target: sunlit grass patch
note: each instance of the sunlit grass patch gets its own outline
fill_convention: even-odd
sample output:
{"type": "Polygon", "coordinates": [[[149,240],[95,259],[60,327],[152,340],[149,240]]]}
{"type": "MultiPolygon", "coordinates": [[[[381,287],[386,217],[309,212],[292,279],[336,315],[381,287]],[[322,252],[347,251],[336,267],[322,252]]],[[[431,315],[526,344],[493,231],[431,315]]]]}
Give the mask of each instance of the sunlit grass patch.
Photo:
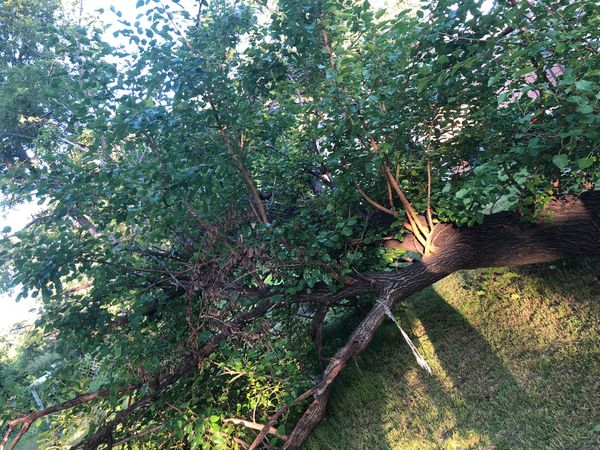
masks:
{"type": "Polygon", "coordinates": [[[384,325],[368,349],[336,382],[326,420],[312,435],[304,448],[311,449],[357,449],[578,448],[599,448],[600,434],[593,429],[600,423],[600,337],[600,267],[593,263],[564,263],[519,269],[491,269],[456,274],[413,297],[396,309],[396,317],[415,342],[433,370],[432,376],[419,369],[398,331],[391,323],[384,325]]]}

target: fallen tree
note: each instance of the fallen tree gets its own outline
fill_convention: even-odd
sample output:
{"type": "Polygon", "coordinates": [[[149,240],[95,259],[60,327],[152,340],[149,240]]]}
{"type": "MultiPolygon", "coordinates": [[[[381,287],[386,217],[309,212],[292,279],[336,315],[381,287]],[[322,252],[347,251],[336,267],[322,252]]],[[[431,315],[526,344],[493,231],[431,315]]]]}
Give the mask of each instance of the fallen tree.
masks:
{"type": "MultiPolygon", "coordinates": [[[[488,216],[482,225],[462,230],[447,223],[437,227],[433,237],[436,251],[427,255],[423,260],[398,271],[358,274],[351,284],[334,294],[317,295],[315,301],[332,306],[337,300],[362,294],[374,294],[376,299],[372,308],[350,336],[346,344],[333,355],[317,384],[301,395],[294,403],[300,403],[309,398],[313,399],[282,448],[298,448],[317,424],[324,418],[328,397],[333,381],[352,359],[365,349],[384,320],[386,313],[396,301],[407,297],[459,270],[491,267],[514,266],[548,262],[569,258],[600,257],[600,193],[592,192],[579,196],[566,196],[553,199],[535,223],[522,223],[518,215],[507,213],[488,216]]],[[[90,438],[85,444],[85,448],[96,448],[102,443],[110,443],[113,429],[140,407],[147,407],[182,377],[197,368],[199,363],[215,351],[220,341],[227,338],[232,332],[278,305],[267,301],[249,313],[240,316],[228,326],[228,330],[216,337],[199,352],[185,357],[185,362],[180,366],[150,394],[136,401],[90,438]]],[[[12,450],[34,421],[47,415],[107,396],[107,390],[81,395],[62,404],[47,408],[9,422],[6,434],[1,444],[3,449],[16,427],[21,426],[8,449],[12,450]]],[[[250,448],[260,445],[267,433],[274,433],[273,425],[282,414],[276,414],[261,431],[250,448]]],[[[229,419],[234,424],[236,419],[229,419]]]]}
{"type": "MultiPolygon", "coordinates": [[[[600,194],[590,193],[581,197],[566,197],[553,199],[536,224],[519,225],[519,218],[508,213],[487,217],[482,225],[462,230],[449,225],[438,228],[433,238],[437,251],[427,256],[422,261],[397,272],[375,274],[361,278],[361,284],[369,285],[377,298],[372,309],[353,332],[345,345],[335,353],[317,384],[312,389],[314,399],[303,414],[283,448],[299,447],[318,423],[325,417],[326,407],[331,386],[336,377],[353,358],[367,347],[379,327],[385,319],[386,309],[391,308],[397,300],[405,298],[425,288],[458,270],[508,266],[516,266],[554,261],[566,258],[579,258],[600,257],[600,194]]],[[[254,444],[259,445],[260,438],[254,444]]]]}
{"type": "Polygon", "coordinates": [[[61,358],[51,369],[47,393],[55,405],[33,412],[28,398],[12,398],[0,415],[6,426],[0,448],[13,449],[35,421],[46,416],[51,422],[46,444],[88,448],[130,446],[143,441],[170,447],[254,448],[278,444],[286,448],[299,447],[324,416],[332,383],[353,358],[365,349],[396,302],[459,270],[549,262],[561,259],[600,256],[600,212],[597,117],[598,30],[591,25],[598,6],[589,2],[560,5],[557,9],[512,2],[483,11],[445,1],[417,14],[376,12],[360,2],[278,2],[265,24],[266,11],[251,3],[205,2],[192,14],[174,3],[137,2],[150,21],[148,28],[122,20],[121,36],[137,46],[127,70],[111,61],[113,50],[96,31],[61,22],[51,29],[21,18],[36,14],[35,2],[0,5],[13,49],[2,54],[0,111],[19,109],[6,120],[2,193],[11,201],[43,200],[46,210],[20,232],[5,231],[0,254],[8,283],[42,299],[38,330],[61,358]],[[344,345],[334,350],[324,337],[323,326],[348,310],[363,317],[344,345]],[[89,423],[85,438],[69,442],[69,424],[89,423]],[[19,44],[37,32],[40,45],[19,49],[19,44]],[[276,427],[296,423],[290,434],[276,427]],[[91,374],[86,365],[91,358],[97,367],[91,374]],[[552,43],[552,55],[539,47],[552,43]],[[27,127],[27,136],[18,136],[20,126],[27,127]],[[46,73],[56,74],[46,87],[46,73]]]}

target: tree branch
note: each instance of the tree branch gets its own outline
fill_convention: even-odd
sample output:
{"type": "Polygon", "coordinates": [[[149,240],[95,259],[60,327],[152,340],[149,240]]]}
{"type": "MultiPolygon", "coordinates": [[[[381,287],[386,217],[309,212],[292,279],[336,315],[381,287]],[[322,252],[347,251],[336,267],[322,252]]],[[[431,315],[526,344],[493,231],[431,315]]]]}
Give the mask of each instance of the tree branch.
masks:
{"type": "Polygon", "coordinates": [[[81,394],[74,398],[65,402],[40,410],[31,413],[25,416],[12,420],[8,422],[8,429],[0,445],[0,450],[4,450],[11,434],[18,425],[22,425],[19,434],[13,439],[11,444],[8,448],[8,450],[12,450],[32,424],[32,423],[41,418],[51,414],[75,407],[82,404],[101,398],[107,397],[109,393],[108,390],[102,390],[92,393],[81,394]]]}
{"type": "Polygon", "coordinates": [[[141,408],[146,408],[159,399],[175,383],[198,366],[201,362],[217,349],[221,342],[233,334],[235,330],[239,329],[254,319],[264,314],[277,305],[282,301],[274,302],[268,299],[260,305],[247,312],[240,315],[226,326],[225,330],[214,337],[198,352],[191,353],[184,356],[184,362],[162,381],[158,385],[153,392],[139,399],[133,403],[127,408],[118,412],[112,420],[104,425],[86,440],[72,447],[72,450],[83,447],[87,450],[96,449],[100,444],[112,441],[112,436],[115,428],[126,420],[132,413],[141,408]]]}
{"type": "MultiPolygon", "coordinates": [[[[265,428],[265,425],[254,422],[241,419],[233,418],[227,418],[222,421],[236,425],[240,425],[250,429],[261,431],[265,428]]],[[[276,428],[271,427],[267,429],[268,434],[272,434],[283,440],[287,440],[287,436],[283,435],[280,435],[276,428]]]]}
{"type": "Polygon", "coordinates": [[[356,181],[355,184],[356,189],[363,198],[371,205],[377,209],[385,213],[393,216],[397,216],[397,212],[389,209],[385,207],[377,202],[373,200],[361,189],[359,184],[356,181]]]}
{"type": "Polygon", "coordinates": [[[241,175],[243,180],[250,191],[259,214],[258,215],[259,220],[264,224],[268,224],[269,222],[264,205],[257,189],[247,169],[242,162],[239,156],[235,151],[227,134],[223,124],[211,98],[209,96],[209,105],[215,117],[220,134],[226,146],[227,152],[233,161],[233,165],[237,168],[241,175]]]}

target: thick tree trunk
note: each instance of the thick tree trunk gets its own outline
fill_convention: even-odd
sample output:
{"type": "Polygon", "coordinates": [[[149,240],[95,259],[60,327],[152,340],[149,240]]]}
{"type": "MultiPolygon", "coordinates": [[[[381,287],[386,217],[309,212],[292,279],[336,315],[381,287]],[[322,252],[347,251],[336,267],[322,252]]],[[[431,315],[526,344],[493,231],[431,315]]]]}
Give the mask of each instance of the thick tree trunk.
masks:
{"type": "Polygon", "coordinates": [[[436,228],[434,238],[435,251],[420,262],[398,271],[386,273],[367,274],[348,291],[365,292],[371,286],[371,291],[379,296],[372,309],[351,335],[347,342],[330,360],[313,394],[314,399],[308,407],[284,445],[283,449],[299,447],[319,422],[324,418],[329,394],[333,381],[351,359],[366,348],[384,319],[386,309],[392,306],[396,300],[409,296],[458,270],[500,266],[513,266],[544,262],[573,257],[600,257],[600,192],[589,192],[578,197],[568,196],[552,200],[535,224],[520,223],[522,218],[514,214],[499,214],[487,217],[482,225],[466,229],[460,229],[450,225],[440,225],[436,228]]]}

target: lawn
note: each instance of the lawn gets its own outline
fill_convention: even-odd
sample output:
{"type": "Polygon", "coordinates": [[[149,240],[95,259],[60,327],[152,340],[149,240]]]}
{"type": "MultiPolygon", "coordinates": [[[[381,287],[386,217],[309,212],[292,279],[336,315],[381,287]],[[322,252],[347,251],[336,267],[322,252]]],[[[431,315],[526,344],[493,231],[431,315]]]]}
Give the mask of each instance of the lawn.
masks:
{"type": "MultiPolygon", "coordinates": [[[[419,368],[397,329],[390,320],[383,326],[370,346],[336,381],[325,422],[318,427],[305,445],[305,449],[373,449],[564,448],[575,449],[600,448],[600,265],[593,262],[563,263],[518,269],[497,269],[457,273],[405,301],[396,308],[396,317],[415,342],[433,370],[432,376],[419,368]]],[[[337,323],[328,327],[330,338],[341,343],[350,325],[337,323]]]]}

